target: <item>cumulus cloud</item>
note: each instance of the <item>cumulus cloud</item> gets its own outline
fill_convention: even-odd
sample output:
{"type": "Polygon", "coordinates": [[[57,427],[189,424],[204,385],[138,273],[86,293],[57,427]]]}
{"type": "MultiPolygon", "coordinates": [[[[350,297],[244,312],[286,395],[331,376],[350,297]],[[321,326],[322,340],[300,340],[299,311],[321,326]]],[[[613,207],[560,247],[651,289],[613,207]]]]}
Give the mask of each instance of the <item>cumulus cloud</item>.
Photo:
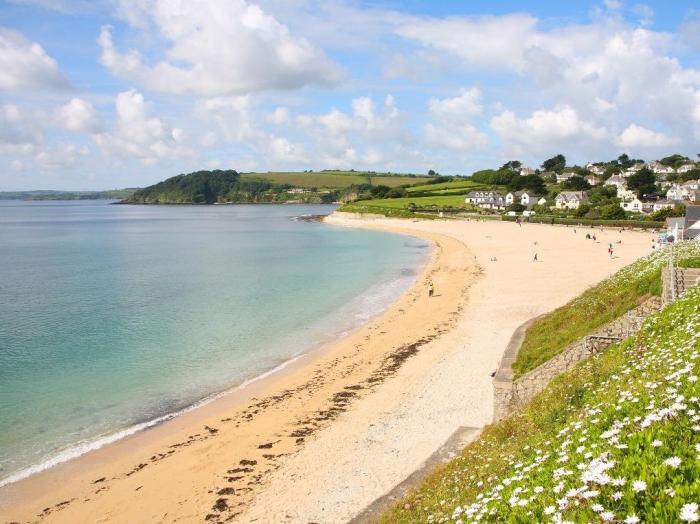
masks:
{"type": "Polygon", "coordinates": [[[568,148],[577,151],[589,151],[596,148],[599,144],[609,138],[609,132],[604,128],[582,119],[572,107],[566,106],[550,110],[537,110],[528,117],[524,118],[518,118],[514,112],[507,110],[491,119],[490,126],[500,139],[505,151],[515,153],[546,153],[556,149],[568,148]]]}
{"type": "Polygon", "coordinates": [[[435,117],[448,120],[469,118],[482,112],[481,95],[480,89],[475,87],[468,89],[462,89],[457,97],[439,99],[437,98],[431,98],[428,104],[430,113],[435,117]]]}
{"type": "Polygon", "coordinates": [[[177,128],[169,126],[159,118],[151,115],[151,110],[143,95],[134,89],[118,93],[115,104],[117,117],[116,124],[112,130],[94,135],[96,142],[106,153],[127,158],[136,159],[147,165],[152,165],[159,161],[194,156],[194,152],[186,146],[180,143],[183,137],[183,131],[177,128]]]}
{"type": "Polygon", "coordinates": [[[417,41],[425,46],[454,54],[461,58],[466,66],[490,69],[501,69],[505,67],[517,69],[522,68],[524,51],[537,24],[537,19],[529,15],[516,13],[500,16],[487,16],[432,18],[419,18],[408,21],[398,26],[395,32],[400,36],[417,41]]]}
{"type": "Polygon", "coordinates": [[[0,28],[0,89],[8,90],[29,89],[65,89],[69,85],[60,73],[57,62],[45,52],[39,44],[28,40],[19,32],[4,28],[0,28]]]}
{"type": "Polygon", "coordinates": [[[57,109],[56,114],[59,123],[68,130],[91,134],[100,132],[103,128],[101,119],[94,107],[88,102],[79,98],[73,98],[67,103],[57,109]]]}
{"type": "Polygon", "coordinates": [[[37,125],[34,118],[30,115],[22,111],[15,104],[5,104],[0,106],[0,153],[6,154],[17,153],[29,153],[35,150],[36,146],[42,143],[44,139],[44,135],[41,127],[37,125]]]}
{"type": "Polygon", "coordinates": [[[630,124],[620,135],[617,139],[617,143],[620,147],[638,151],[641,149],[658,149],[667,148],[676,145],[679,141],[662,133],[651,130],[635,124],[630,124]]]}
{"type": "Polygon", "coordinates": [[[174,2],[167,0],[131,0],[121,3],[121,13],[135,25],[142,25],[150,20],[168,46],[164,58],[151,66],[139,50],[119,51],[113,41],[112,29],[109,25],[102,28],[98,41],[101,48],[101,62],[114,73],[150,89],[165,92],[184,93],[188,92],[209,96],[240,94],[272,89],[295,89],[309,84],[332,85],[340,80],[341,69],[304,38],[290,34],[289,29],[259,7],[244,0],[212,0],[205,2],[174,2]]]}
{"type": "Polygon", "coordinates": [[[424,129],[425,138],[428,145],[435,148],[444,148],[462,151],[471,151],[483,148],[488,144],[488,137],[473,126],[469,124],[463,124],[454,126],[438,126],[431,123],[427,123],[424,129]]]}

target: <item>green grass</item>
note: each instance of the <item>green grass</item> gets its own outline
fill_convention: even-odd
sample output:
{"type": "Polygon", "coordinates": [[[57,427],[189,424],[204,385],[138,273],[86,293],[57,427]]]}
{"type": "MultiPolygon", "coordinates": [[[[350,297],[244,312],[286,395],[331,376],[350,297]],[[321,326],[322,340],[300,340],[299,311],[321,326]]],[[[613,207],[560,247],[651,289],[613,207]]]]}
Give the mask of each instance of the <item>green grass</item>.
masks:
{"type": "MultiPolygon", "coordinates": [[[[467,189],[472,190],[475,188],[483,187],[485,185],[469,180],[460,180],[458,181],[445,182],[437,184],[425,184],[414,186],[407,188],[407,192],[437,192],[443,190],[467,189]]],[[[419,183],[419,180],[415,181],[419,183]]]]}
{"type": "Polygon", "coordinates": [[[409,218],[434,219],[438,218],[437,214],[432,214],[416,212],[412,212],[401,208],[379,207],[371,205],[374,201],[363,201],[356,203],[343,205],[338,211],[352,213],[360,213],[381,215],[392,218],[409,218]],[[367,202],[367,205],[363,204],[367,202]]]}
{"type": "Polygon", "coordinates": [[[251,178],[265,180],[279,184],[287,184],[297,187],[327,189],[342,189],[352,185],[367,183],[370,175],[372,184],[393,187],[409,184],[414,184],[431,179],[427,177],[400,175],[391,175],[384,173],[371,174],[354,171],[324,171],[320,172],[278,172],[256,173],[241,173],[242,178],[251,178]]]}
{"type": "Polygon", "coordinates": [[[420,207],[436,206],[441,207],[460,207],[465,206],[464,197],[459,195],[445,195],[443,196],[409,197],[385,199],[377,199],[369,201],[360,201],[356,204],[367,204],[373,207],[397,209],[407,209],[410,203],[420,207]]]}
{"type": "Polygon", "coordinates": [[[500,423],[487,427],[479,438],[381,517],[382,523],[495,522],[519,523],[542,522],[632,522],[657,523],[678,522],[684,513],[691,521],[700,499],[700,388],[697,380],[700,373],[700,288],[696,286],[668,308],[648,318],[636,336],[583,362],[559,377],[522,409],[500,423]]]}
{"type": "MultiPolygon", "coordinates": [[[[593,330],[631,310],[649,296],[661,294],[660,272],[662,267],[666,262],[666,251],[658,251],[621,270],[610,278],[589,289],[569,303],[537,320],[527,330],[524,339],[513,366],[514,376],[519,377],[537,367],[565,349],[570,344],[593,330]]],[[[690,258],[700,254],[700,244],[692,242],[685,242],[676,247],[678,258],[690,258]]]]}

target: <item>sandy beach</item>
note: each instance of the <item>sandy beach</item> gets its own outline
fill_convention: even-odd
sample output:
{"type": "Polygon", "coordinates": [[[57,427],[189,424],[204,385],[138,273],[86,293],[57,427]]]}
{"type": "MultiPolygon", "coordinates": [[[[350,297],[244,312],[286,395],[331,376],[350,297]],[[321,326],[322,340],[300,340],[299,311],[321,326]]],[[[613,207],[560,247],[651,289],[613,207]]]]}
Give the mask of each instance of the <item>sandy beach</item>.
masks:
{"type": "Polygon", "coordinates": [[[336,227],[368,227],[418,236],[433,244],[433,251],[413,287],[381,314],[342,339],[311,352],[278,373],[181,416],[72,461],[0,489],[0,522],[225,522],[347,522],[411,474],[459,428],[481,428],[492,420],[491,372],[495,370],[512,332],[523,322],[566,303],[580,292],[650,251],[653,233],[596,229],[597,241],[584,239],[589,229],[499,222],[363,219],[337,214],[327,220],[336,227]],[[436,296],[428,297],[428,281],[434,282],[436,296]],[[615,246],[615,258],[608,257],[608,242],[615,246]]]}

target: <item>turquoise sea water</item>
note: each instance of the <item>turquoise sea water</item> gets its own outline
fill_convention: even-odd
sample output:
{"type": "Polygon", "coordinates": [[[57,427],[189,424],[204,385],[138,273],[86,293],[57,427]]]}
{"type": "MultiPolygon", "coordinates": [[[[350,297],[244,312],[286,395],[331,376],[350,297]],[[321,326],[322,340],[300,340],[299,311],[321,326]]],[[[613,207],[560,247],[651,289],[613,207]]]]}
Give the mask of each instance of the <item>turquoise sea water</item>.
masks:
{"type": "Polygon", "coordinates": [[[0,485],[98,446],[270,370],[294,356],[357,325],[396,298],[415,278],[415,271],[427,253],[425,242],[408,237],[292,220],[295,215],[330,213],[332,206],[117,206],[102,202],[0,202],[0,485]]]}

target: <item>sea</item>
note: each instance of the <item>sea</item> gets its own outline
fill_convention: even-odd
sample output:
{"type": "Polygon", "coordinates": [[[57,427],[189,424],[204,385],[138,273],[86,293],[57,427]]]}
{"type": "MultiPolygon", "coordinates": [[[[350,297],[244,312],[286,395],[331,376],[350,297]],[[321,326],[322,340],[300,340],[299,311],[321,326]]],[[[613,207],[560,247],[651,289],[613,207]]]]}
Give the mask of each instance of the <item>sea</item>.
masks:
{"type": "Polygon", "coordinates": [[[412,284],[430,249],[425,241],[401,235],[335,226],[298,218],[331,213],[335,206],[271,205],[158,206],[114,205],[107,201],[0,201],[0,487],[156,424],[279,369],[308,350],[339,338],[387,307],[412,284]]]}

